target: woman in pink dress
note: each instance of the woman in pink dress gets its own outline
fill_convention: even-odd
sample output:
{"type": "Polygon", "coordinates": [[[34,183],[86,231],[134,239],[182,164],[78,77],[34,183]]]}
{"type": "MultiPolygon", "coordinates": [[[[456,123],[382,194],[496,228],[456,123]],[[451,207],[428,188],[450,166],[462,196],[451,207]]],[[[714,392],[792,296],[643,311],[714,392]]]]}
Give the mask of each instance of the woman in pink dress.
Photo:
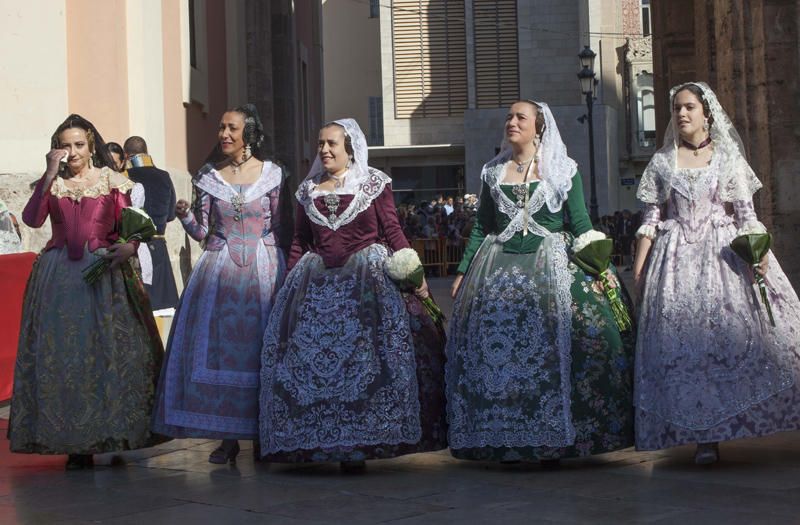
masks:
{"type": "Polygon", "coordinates": [[[718,442],[733,439],[754,437],[800,428],[800,300],[771,252],[762,259],[756,271],[765,276],[775,323],[773,327],[759,298],[749,265],[731,249],[730,244],[738,235],[766,233],[765,227],[756,218],[752,196],[762,185],[746,160],[744,146],[732,123],[708,84],[695,82],[675,86],[671,93],[672,115],[663,146],[651,160],[642,177],[637,196],[646,205],[634,267],[634,278],[643,283],[635,366],[636,447],[644,451],[697,443],[695,463],[708,465],[719,460],[718,442]]]}
{"type": "Polygon", "coordinates": [[[155,441],[149,426],[163,349],[142,282],[128,260],[137,250],[137,242],[117,243],[121,210],[130,205],[131,181],[112,169],[113,164],[101,135],[91,123],[78,115],[70,115],[53,133],[46,171],[39,181],[23,213],[23,221],[32,228],[40,228],[49,217],[53,235],[34,264],[25,294],[8,434],[12,452],[48,454],[69,454],[67,470],[92,467],[92,454],[147,447],[155,441]],[[113,261],[97,283],[86,284],[81,271],[102,256],[113,261]]]}

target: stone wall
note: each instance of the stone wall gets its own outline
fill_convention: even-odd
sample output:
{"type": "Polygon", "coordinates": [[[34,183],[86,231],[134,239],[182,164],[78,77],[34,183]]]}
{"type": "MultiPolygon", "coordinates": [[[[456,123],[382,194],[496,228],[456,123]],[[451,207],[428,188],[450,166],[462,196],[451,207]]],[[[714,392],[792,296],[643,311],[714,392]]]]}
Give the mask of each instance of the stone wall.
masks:
{"type": "Polygon", "coordinates": [[[798,21],[800,6],[797,1],[781,0],[719,0],[712,2],[701,0],[653,0],[655,84],[659,135],[663,136],[669,117],[668,92],[671,86],[690,80],[703,80],[708,82],[733,120],[744,142],[749,162],[764,185],[754,198],[759,216],[775,236],[775,253],[795,286],[800,284],[800,246],[797,241],[800,230],[800,120],[800,61],[798,35],[798,21]]]}

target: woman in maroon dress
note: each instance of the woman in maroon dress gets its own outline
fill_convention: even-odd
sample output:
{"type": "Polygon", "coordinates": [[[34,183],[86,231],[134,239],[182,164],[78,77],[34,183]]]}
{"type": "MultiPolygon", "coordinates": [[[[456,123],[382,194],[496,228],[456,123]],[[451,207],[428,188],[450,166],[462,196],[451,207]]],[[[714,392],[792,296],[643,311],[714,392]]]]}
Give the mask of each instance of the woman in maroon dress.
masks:
{"type": "Polygon", "coordinates": [[[8,435],[13,453],[68,454],[67,469],[91,468],[93,454],[148,447],[160,439],[151,433],[150,420],[163,349],[142,282],[128,260],[136,253],[138,242],[118,242],[122,209],[130,205],[131,180],[110,168],[114,165],[100,134],[88,120],[72,114],[53,133],[46,171],[38,182],[24,210],[22,219],[31,228],[40,228],[49,217],[53,235],[34,264],[25,291],[8,435]],[[112,260],[110,267],[93,285],[84,282],[81,271],[101,257],[112,260]]]}
{"type": "Polygon", "coordinates": [[[365,460],[446,448],[443,383],[443,332],[425,313],[418,298],[428,296],[426,283],[413,294],[403,294],[384,272],[384,262],[392,252],[409,247],[398,221],[388,175],[367,166],[367,143],[356,121],[345,118],[328,124],[320,130],[318,158],[297,192],[297,220],[288,265],[290,272],[276,299],[265,334],[262,352],[260,434],[262,452],[267,460],[278,462],[340,461],[345,469],[362,468],[365,460]]]}

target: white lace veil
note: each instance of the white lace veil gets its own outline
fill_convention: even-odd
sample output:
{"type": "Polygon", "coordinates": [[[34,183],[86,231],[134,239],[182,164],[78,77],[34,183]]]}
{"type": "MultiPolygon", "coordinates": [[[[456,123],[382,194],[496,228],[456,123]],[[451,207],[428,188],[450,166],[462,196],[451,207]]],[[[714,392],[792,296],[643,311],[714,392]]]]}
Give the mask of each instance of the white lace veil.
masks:
{"type": "MultiPolygon", "coordinates": [[[[332,124],[336,124],[344,128],[345,135],[350,138],[353,151],[353,156],[342,187],[337,189],[337,193],[354,194],[362,184],[367,181],[370,175],[368,164],[368,145],[364,134],[357,122],[353,118],[337,119],[324,125],[326,127],[332,124]]],[[[301,194],[301,190],[311,185],[315,186],[320,183],[322,176],[326,173],[318,154],[309,172],[297,191],[297,197],[302,203],[305,193],[301,194]]]]}
{"type": "Polygon", "coordinates": [[[713,153],[711,165],[718,175],[720,198],[725,202],[732,202],[738,200],[749,200],[762,185],[747,162],[746,151],[742,141],[731,120],[722,107],[712,89],[704,82],[690,82],[674,86],[670,91],[670,111],[671,117],[666,131],[662,148],[653,156],[644,173],[636,196],[645,203],[662,203],[669,197],[670,181],[677,168],[677,151],[681,139],[672,109],[675,95],[690,84],[702,90],[702,99],[708,105],[710,126],[709,133],[712,140],[713,153]]]}
{"type": "MultiPolygon", "coordinates": [[[[545,129],[537,152],[539,176],[542,181],[549,185],[552,191],[546,193],[546,203],[550,212],[555,213],[559,211],[564,201],[566,201],[572,184],[572,178],[577,170],[577,163],[568,156],[566,146],[562,139],[551,110],[546,103],[529,100],[524,100],[535,105],[542,113],[545,121],[545,129]]],[[[482,180],[491,185],[502,180],[502,172],[498,173],[496,181],[490,181],[492,168],[501,167],[511,158],[512,149],[504,138],[500,153],[484,166],[481,175],[482,180]]]]}
{"type": "Polygon", "coordinates": [[[22,247],[21,242],[11,219],[10,213],[5,203],[0,199],[0,254],[8,254],[22,252],[22,247]]]}

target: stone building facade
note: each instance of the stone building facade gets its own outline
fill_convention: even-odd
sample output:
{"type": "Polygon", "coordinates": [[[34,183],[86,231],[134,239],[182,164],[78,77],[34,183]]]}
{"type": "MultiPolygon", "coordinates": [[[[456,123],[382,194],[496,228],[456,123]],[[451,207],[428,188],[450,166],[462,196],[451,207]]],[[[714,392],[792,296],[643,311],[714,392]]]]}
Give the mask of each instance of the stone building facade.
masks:
{"type": "MultiPolygon", "coordinates": [[[[0,130],[0,197],[18,217],[31,192],[29,184],[42,176],[51,133],[69,113],[79,113],[94,123],[107,141],[123,142],[130,135],[143,135],[156,165],[169,171],[180,198],[191,198],[190,174],[198,170],[216,142],[219,119],[225,109],[253,101],[259,109],[266,131],[268,152],[288,169],[291,187],[305,175],[315,155],[316,135],[322,116],[321,3],[286,0],[35,0],[20,2],[0,0],[0,46],[13,52],[4,53],[0,70],[0,111],[12,125],[0,130]]],[[[199,246],[189,240],[176,220],[168,226],[167,235],[174,267],[186,277],[191,263],[200,253],[199,246]]],[[[23,243],[26,250],[39,251],[50,236],[49,225],[33,231],[23,225],[23,243]]],[[[287,215],[293,212],[287,199],[287,215]]]]}
{"type": "Polygon", "coordinates": [[[671,86],[691,80],[704,80],[715,90],[721,103],[733,120],[743,140],[751,165],[764,186],[754,197],[760,219],[773,232],[775,252],[796,288],[800,283],[800,170],[800,41],[797,34],[800,21],[800,2],[792,0],[653,0],[655,90],[659,135],[662,136],[669,119],[668,93],[671,86]]]}
{"type": "Polygon", "coordinates": [[[372,164],[392,175],[397,199],[419,201],[438,193],[479,192],[481,165],[494,156],[502,141],[504,119],[509,104],[520,97],[543,101],[551,106],[571,156],[578,161],[589,198],[589,150],[585,100],[576,75],[580,69],[577,55],[587,43],[598,55],[595,64],[598,82],[594,110],[594,127],[597,194],[601,214],[636,206],[635,185],[654,147],[637,139],[643,126],[640,87],[649,87],[648,122],[652,121],[652,69],[642,22],[642,5],[650,0],[503,0],[379,1],[324,0],[325,38],[326,117],[348,114],[359,117],[367,134],[380,127],[380,142],[371,142],[370,159],[372,164]],[[367,102],[380,99],[380,112],[367,102]],[[351,61],[333,66],[345,56],[351,61]]]}

